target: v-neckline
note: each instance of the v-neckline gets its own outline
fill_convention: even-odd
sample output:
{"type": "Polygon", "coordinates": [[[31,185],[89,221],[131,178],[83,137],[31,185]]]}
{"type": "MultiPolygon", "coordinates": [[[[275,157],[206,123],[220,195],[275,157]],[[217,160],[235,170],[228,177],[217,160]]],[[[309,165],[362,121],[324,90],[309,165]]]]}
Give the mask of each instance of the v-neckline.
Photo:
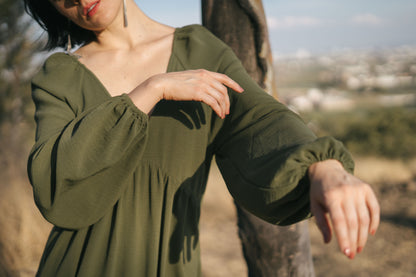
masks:
{"type": "MultiPolygon", "coordinates": [[[[125,94],[125,92],[124,92],[119,95],[115,95],[115,96],[111,95],[107,88],[105,86],[95,73],[90,70],[86,65],[79,61],[79,58],[75,55],[70,54],[61,52],[60,54],[63,54],[71,58],[80,67],[91,76],[94,81],[101,87],[107,96],[111,98],[119,96],[125,94]]],[[[169,57],[167,68],[166,67],[165,73],[167,73],[171,71],[171,67],[173,66],[173,60],[176,47],[176,39],[177,41],[179,31],[183,29],[185,27],[180,27],[182,28],[175,28],[174,32],[173,33],[173,37],[170,56],[169,57]]]]}

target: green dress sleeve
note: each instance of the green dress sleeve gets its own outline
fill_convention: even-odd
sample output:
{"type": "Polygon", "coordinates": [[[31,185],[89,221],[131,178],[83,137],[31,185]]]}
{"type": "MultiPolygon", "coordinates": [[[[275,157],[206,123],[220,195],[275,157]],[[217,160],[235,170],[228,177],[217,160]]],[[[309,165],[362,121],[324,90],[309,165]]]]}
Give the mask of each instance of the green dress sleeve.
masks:
{"type": "Polygon", "coordinates": [[[230,192],[240,205],[257,216],[273,224],[285,225],[294,223],[310,216],[308,168],[312,163],[329,159],[338,159],[348,171],[352,171],[354,166],[352,159],[347,151],[340,142],[331,137],[317,138],[297,115],[262,90],[249,76],[232,50],[228,49],[224,53],[221,67],[219,71],[224,73],[240,84],[246,90],[241,94],[230,91],[231,104],[230,112],[216,138],[215,143],[216,160],[230,192]]]}
{"type": "Polygon", "coordinates": [[[108,95],[107,100],[91,108],[79,113],[75,112],[69,103],[70,96],[65,92],[65,88],[70,91],[70,87],[65,85],[64,74],[59,78],[53,73],[38,79],[33,83],[32,96],[36,106],[35,119],[37,124],[36,141],[30,153],[28,164],[28,173],[33,189],[36,203],[44,217],[50,222],[56,226],[69,229],[79,229],[95,223],[107,212],[113,207],[125,188],[139,160],[145,144],[147,135],[147,115],[142,112],[135,106],[127,95],[112,97],[108,95]],[[63,89],[52,90],[46,89],[54,87],[63,89]]]}

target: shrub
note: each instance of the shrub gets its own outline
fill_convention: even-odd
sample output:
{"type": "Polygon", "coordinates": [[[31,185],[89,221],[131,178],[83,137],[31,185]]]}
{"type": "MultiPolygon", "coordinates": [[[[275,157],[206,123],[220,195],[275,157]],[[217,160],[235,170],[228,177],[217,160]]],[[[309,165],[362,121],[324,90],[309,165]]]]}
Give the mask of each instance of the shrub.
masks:
{"type": "Polygon", "coordinates": [[[356,110],[347,112],[331,113],[311,113],[303,115],[304,119],[310,124],[318,136],[331,135],[340,140],[345,144],[352,153],[362,155],[370,155],[383,156],[389,158],[402,158],[406,159],[416,156],[416,108],[385,108],[356,110]]]}

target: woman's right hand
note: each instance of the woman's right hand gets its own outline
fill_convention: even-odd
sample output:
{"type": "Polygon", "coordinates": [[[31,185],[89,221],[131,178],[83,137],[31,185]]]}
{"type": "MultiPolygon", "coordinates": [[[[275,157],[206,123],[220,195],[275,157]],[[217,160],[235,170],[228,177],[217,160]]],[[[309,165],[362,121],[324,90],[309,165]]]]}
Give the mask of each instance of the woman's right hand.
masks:
{"type": "Polygon", "coordinates": [[[159,74],[151,77],[144,82],[129,94],[134,104],[144,112],[149,113],[158,102],[163,99],[167,100],[182,101],[198,101],[203,102],[210,106],[219,117],[224,118],[229,113],[230,103],[227,86],[228,87],[239,93],[243,92],[243,88],[229,77],[223,74],[209,71],[202,69],[197,70],[192,70],[159,74]]]}

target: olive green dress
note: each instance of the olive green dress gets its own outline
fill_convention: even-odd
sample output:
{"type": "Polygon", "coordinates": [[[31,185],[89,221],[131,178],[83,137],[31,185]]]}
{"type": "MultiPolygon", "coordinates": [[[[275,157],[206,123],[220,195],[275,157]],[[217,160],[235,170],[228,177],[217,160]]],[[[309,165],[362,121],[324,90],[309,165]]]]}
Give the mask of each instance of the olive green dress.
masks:
{"type": "Polygon", "coordinates": [[[33,98],[36,105],[35,117],[37,124],[36,141],[29,158],[28,172],[33,188],[36,203],[45,218],[55,226],[51,232],[38,271],[38,276],[86,276],[90,277],[115,276],[201,276],[201,269],[198,230],[201,200],[205,189],[209,168],[214,154],[230,192],[238,203],[256,215],[274,224],[290,224],[309,217],[309,184],[306,174],[308,166],[314,162],[332,158],[340,160],[348,170],[352,170],[353,162],[341,143],[329,137],[317,139],[297,116],[264,92],[251,80],[234,54],[226,45],[201,26],[193,25],[176,29],[168,72],[202,68],[227,74],[246,90],[241,94],[229,91],[231,102],[230,114],[223,121],[205,103],[189,101],[160,101],[150,117],[136,108],[127,95],[112,97],[94,75],[73,56],[62,53],[52,54],[33,80],[33,98]]]}

